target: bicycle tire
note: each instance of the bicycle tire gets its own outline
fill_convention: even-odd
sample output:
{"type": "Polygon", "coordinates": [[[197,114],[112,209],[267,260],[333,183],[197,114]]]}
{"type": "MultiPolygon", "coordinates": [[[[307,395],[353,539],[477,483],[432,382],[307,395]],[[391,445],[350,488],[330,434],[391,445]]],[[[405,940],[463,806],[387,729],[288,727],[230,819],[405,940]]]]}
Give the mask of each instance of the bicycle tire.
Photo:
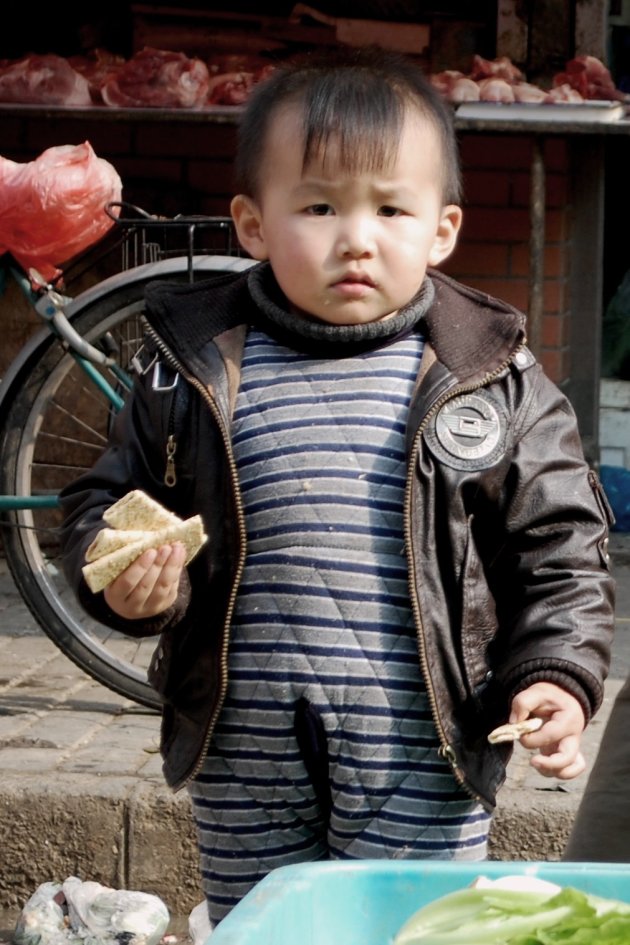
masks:
{"type": "MultiPolygon", "coordinates": [[[[45,331],[3,394],[4,411],[0,433],[0,494],[14,496],[53,494],[92,465],[105,446],[112,415],[110,404],[51,333],[45,331]]],[[[59,567],[60,552],[57,534],[62,517],[59,509],[10,511],[0,516],[0,527],[7,563],[16,585],[35,620],[62,653],[94,679],[116,693],[150,709],[160,709],[160,699],[147,680],[147,666],[156,641],[127,638],[92,620],[81,608],[59,567]]],[[[119,345],[119,364],[126,368],[141,342],[144,287],[154,278],[187,281],[187,259],[171,259],[162,264],[149,264],[105,281],[77,297],[67,310],[75,330],[97,347],[105,335],[119,345]]],[[[252,264],[250,260],[236,257],[200,257],[194,261],[195,272],[200,275],[241,270],[252,264]]]]}

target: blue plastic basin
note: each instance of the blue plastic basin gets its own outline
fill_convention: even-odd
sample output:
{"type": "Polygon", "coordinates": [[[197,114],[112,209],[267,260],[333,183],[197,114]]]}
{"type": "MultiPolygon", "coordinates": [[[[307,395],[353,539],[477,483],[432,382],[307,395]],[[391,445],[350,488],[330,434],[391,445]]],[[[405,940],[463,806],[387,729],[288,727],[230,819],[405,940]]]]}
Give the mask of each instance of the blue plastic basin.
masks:
{"type": "Polygon", "coordinates": [[[439,897],[469,884],[481,874],[490,878],[516,874],[528,874],[566,886],[573,886],[586,892],[630,902],[630,864],[587,864],[512,862],[498,861],[463,863],[424,861],[397,861],[365,860],[314,863],[277,868],[258,884],[219,925],[207,941],[207,945],[391,945],[393,937],[407,919],[422,906],[439,897]]]}

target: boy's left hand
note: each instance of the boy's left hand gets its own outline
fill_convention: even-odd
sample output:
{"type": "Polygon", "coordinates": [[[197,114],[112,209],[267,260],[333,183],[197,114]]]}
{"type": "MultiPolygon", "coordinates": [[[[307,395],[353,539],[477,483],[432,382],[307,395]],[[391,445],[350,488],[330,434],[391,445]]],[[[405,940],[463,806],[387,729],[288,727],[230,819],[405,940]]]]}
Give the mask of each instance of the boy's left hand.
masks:
{"type": "Polygon", "coordinates": [[[532,756],[530,763],[544,776],[566,780],[576,777],[585,770],[586,764],[580,749],[581,734],[585,727],[584,713],[577,699],[562,688],[552,683],[539,682],[518,693],[513,699],[509,719],[510,723],[522,721],[532,715],[544,718],[544,724],[538,731],[521,737],[520,742],[528,750],[540,750],[532,756]]]}

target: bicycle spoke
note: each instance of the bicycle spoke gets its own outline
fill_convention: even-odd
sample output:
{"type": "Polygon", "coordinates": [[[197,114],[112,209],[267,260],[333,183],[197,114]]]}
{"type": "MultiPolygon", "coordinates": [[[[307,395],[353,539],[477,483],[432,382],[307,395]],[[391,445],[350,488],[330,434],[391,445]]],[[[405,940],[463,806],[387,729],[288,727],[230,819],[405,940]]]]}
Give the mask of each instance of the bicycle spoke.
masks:
{"type": "MultiPolygon", "coordinates": [[[[0,430],[0,494],[32,499],[54,496],[83,472],[90,469],[107,442],[115,414],[107,397],[69,354],[52,338],[42,340],[31,354],[27,369],[14,377],[5,424],[0,430]]],[[[147,671],[155,644],[155,639],[134,640],[96,622],[84,612],[65,578],[59,539],[62,514],[60,507],[42,508],[33,503],[33,507],[2,513],[0,525],[6,558],[23,598],[44,630],[63,653],[102,684],[150,708],[159,708],[159,699],[147,682],[147,671]]],[[[97,369],[123,400],[127,394],[120,370],[133,377],[132,360],[144,341],[144,291],[147,279],[156,277],[154,268],[149,276],[126,278],[95,293],[90,291],[82,304],[80,295],[73,304],[72,325],[85,340],[116,358],[117,371],[106,367],[97,369]]],[[[243,260],[232,260],[222,270],[217,259],[208,258],[207,272],[241,271],[243,260]]],[[[168,277],[183,283],[188,279],[186,264],[176,272],[169,269],[168,277]]]]}
{"type": "MultiPolygon", "coordinates": [[[[88,423],[82,418],[77,415],[64,406],[53,400],[52,405],[69,422],[79,426],[82,429],[94,435],[99,441],[100,448],[102,449],[107,437],[88,423]]],[[[48,434],[49,436],[54,434],[48,434]]]]}

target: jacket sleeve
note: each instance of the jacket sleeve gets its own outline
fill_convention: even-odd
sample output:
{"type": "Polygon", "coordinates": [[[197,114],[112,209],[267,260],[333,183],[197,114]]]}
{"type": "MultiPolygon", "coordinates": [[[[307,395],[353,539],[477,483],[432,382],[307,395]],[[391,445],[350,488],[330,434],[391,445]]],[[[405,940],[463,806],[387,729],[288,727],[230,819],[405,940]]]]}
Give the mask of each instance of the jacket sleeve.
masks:
{"type": "Polygon", "coordinates": [[[588,721],[603,700],[603,684],[608,671],[614,623],[614,583],[608,568],[607,542],[612,516],[597,476],[584,459],[576,418],[571,405],[558,388],[536,366],[526,371],[525,395],[514,419],[512,461],[504,484],[504,542],[492,570],[499,620],[496,672],[505,691],[512,696],[537,681],[554,682],[571,692],[580,702],[588,721]]]}
{"type": "Polygon", "coordinates": [[[183,616],[189,600],[189,587],[186,573],[183,578],[178,599],[169,610],[150,620],[125,620],[109,609],[102,593],[93,594],[83,579],[82,572],[87,548],[104,524],[103,515],[107,508],[133,489],[142,489],[166,506],[172,506],[174,495],[162,482],[165,465],[166,419],[170,403],[151,393],[149,376],[137,378],[133,391],[113,423],[107,448],[92,468],[63,489],[60,498],[63,520],[60,537],[65,575],[84,609],[97,620],[130,636],[146,636],[160,633],[174,624],[183,616]]]}

